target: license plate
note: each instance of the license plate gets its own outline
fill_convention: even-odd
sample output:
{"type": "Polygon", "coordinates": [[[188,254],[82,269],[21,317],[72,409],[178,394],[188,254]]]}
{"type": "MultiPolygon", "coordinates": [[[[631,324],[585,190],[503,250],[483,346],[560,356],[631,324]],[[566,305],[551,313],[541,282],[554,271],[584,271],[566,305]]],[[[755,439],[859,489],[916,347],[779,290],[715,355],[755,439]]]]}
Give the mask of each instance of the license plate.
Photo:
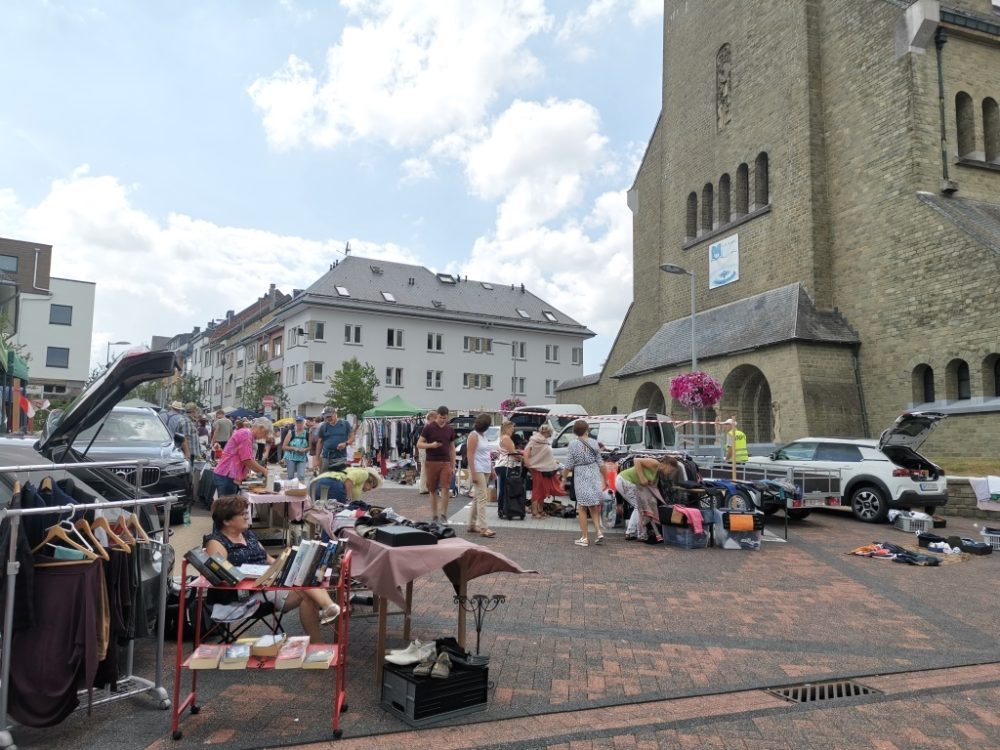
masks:
{"type": "Polygon", "coordinates": [[[936,483],[930,482],[920,482],[919,486],[921,490],[930,491],[936,490],[938,488],[936,483]]]}

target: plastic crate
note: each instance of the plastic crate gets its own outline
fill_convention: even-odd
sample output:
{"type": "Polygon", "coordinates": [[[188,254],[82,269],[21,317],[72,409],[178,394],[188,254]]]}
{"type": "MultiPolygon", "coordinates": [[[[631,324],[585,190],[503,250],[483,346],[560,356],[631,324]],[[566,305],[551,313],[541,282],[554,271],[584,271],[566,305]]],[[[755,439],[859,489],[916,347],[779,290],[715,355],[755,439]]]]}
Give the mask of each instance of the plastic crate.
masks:
{"type": "Polygon", "coordinates": [[[897,529],[906,532],[924,532],[932,530],[933,526],[933,519],[915,519],[900,515],[895,519],[893,526],[897,529]]]}
{"type": "Polygon", "coordinates": [[[678,547],[685,549],[700,549],[707,548],[709,539],[709,535],[707,531],[696,533],[689,527],[663,526],[662,528],[664,541],[666,545],[678,547]]]}
{"type": "Polygon", "coordinates": [[[1000,534],[989,533],[982,530],[981,534],[984,540],[984,542],[990,544],[994,551],[1000,552],[1000,534]]]}

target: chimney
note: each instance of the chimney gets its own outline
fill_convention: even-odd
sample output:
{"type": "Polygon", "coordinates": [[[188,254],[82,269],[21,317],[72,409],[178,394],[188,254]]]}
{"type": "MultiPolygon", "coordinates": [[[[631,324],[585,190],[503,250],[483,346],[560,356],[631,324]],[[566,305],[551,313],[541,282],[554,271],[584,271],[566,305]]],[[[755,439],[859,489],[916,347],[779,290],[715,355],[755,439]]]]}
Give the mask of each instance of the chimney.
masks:
{"type": "Polygon", "coordinates": [[[525,293],[525,287],[523,283],[521,283],[520,288],[520,290],[522,294],[525,293]]]}
{"type": "Polygon", "coordinates": [[[193,329],[193,334],[196,335],[200,333],[202,331],[201,330],[200,326],[195,326],[193,329]]]}
{"type": "Polygon", "coordinates": [[[226,318],[227,320],[231,320],[233,318],[234,314],[234,310],[227,310],[226,314],[226,318]]]}

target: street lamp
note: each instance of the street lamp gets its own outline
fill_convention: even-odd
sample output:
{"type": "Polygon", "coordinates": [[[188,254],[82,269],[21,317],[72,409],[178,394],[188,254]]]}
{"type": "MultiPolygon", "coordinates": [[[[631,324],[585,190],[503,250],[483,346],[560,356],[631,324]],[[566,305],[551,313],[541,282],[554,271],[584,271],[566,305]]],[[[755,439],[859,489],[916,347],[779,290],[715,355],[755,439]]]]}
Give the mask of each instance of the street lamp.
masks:
{"type": "Polygon", "coordinates": [[[514,342],[503,341],[494,339],[492,343],[496,344],[507,345],[511,347],[511,355],[513,363],[513,374],[511,394],[512,399],[517,397],[516,389],[517,373],[517,360],[514,349],[514,342]]]}
{"type": "Polygon", "coordinates": [[[131,342],[127,341],[118,341],[112,342],[108,341],[107,345],[106,366],[110,367],[110,351],[112,346],[118,346],[131,345],[131,342]]]}
{"type": "MultiPolygon", "coordinates": [[[[694,272],[688,270],[675,264],[663,264],[659,266],[661,271],[671,274],[678,275],[688,275],[690,279],[691,307],[690,321],[691,343],[691,372],[697,371],[697,350],[696,327],[696,284],[694,272]]],[[[692,418],[693,422],[697,423],[697,409],[692,409],[692,418]]],[[[695,434],[697,434],[697,425],[695,425],[695,434]]]]}

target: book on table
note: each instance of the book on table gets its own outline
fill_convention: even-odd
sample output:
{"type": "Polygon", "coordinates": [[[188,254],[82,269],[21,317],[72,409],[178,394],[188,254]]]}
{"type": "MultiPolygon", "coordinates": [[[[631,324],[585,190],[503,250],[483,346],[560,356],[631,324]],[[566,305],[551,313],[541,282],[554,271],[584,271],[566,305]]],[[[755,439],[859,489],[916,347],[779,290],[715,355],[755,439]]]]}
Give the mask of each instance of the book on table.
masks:
{"type": "Polygon", "coordinates": [[[293,669],[302,667],[309,643],[309,636],[296,636],[288,638],[280,650],[275,660],[275,669],[293,669]]]}
{"type": "Polygon", "coordinates": [[[335,654],[336,646],[329,644],[313,644],[308,646],[302,666],[303,669],[328,669],[332,664],[335,654]]]}
{"type": "Polygon", "coordinates": [[[245,669],[252,653],[252,645],[248,643],[237,641],[237,642],[226,646],[218,667],[220,670],[245,669]]]}
{"type": "Polygon", "coordinates": [[[217,669],[221,659],[225,650],[225,644],[201,644],[196,648],[187,661],[187,665],[189,669],[217,669]]]}
{"type": "Polygon", "coordinates": [[[287,635],[284,633],[271,634],[252,639],[252,656],[257,657],[276,657],[287,640],[287,635]]]}
{"type": "Polygon", "coordinates": [[[276,580],[284,566],[291,552],[287,547],[281,553],[267,568],[263,573],[258,576],[254,582],[254,586],[258,587],[272,585],[276,580]]]}
{"type": "Polygon", "coordinates": [[[236,586],[243,578],[230,563],[217,555],[210,555],[202,548],[196,547],[185,552],[185,559],[214,586],[223,585],[236,586]]]}

